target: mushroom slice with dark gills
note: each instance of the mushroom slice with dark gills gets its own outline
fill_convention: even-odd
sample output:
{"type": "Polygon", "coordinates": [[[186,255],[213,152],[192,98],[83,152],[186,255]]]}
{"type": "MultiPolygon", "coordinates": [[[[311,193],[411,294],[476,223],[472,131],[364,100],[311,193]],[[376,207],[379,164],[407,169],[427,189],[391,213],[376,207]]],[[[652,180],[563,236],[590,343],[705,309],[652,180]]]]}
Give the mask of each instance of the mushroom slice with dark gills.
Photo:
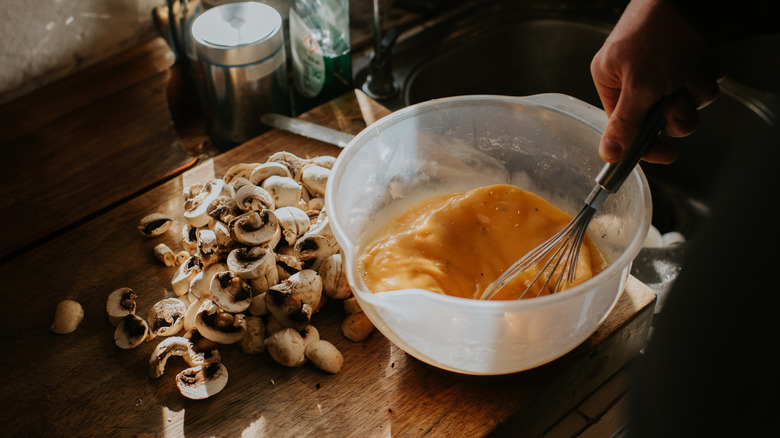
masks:
{"type": "Polygon", "coordinates": [[[122,349],[131,349],[140,345],[150,337],[149,327],[146,321],[142,318],[134,314],[128,314],[120,321],[115,330],[114,335],[115,344],[122,349]]]}
{"type": "Polygon", "coordinates": [[[236,273],[240,278],[248,281],[259,277],[265,275],[275,267],[275,257],[274,252],[269,249],[262,246],[254,246],[250,247],[242,247],[234,249],[229,253],[226,263],[229,270],[236,273]]]}
{"type": "Polygon", "coordinates": [[[234,313],[242,312],[248,308],[252,298],[251,287],[235,273],[230,271],[224,271],[216,274],[212,278],[210,290],[213,302],[224,311],[234,313]]]}
{"type": "Polygon", "coordinates": [[[245,330],[244,317],[241,313],[235,314],[221,310],[211,299],[205,299],[197,313],[195,320],[195,327],[202,335],[208,339],[221,344],[231,344],[239,341],[243,337],[245,330]]]}
{"type": "Polygon", "coordinates": [[[212,179],[206,183],[201,191],[188,201],[187,210],[183,213],[188,224],[195,227],[201,227],[207,225],[209,219],[208,210],[211,203],[217,198],[221,196],[226,189],[226,185],[222,179],[212,179]]]}
{"type": "Polygon", "coordinates": [[[207,213],[211,220],[217,220],[226,223],[228,223],[244,212],[239,206],[233,197],[223,195],[216,198],[207,206],[207,213]]]}
{"type": "Polygon", "coordinates": [[[121,287],[111,292],[108,297],[106,303],[106,310],[109,321],[113,326],[117,326],[125,316],[135,314],[136,310],[136,300],[137,296],[131,288],[127,287],[121,287]]]}
{"type": "Polygon", "coordinates": [[[152,213],[143,217],[139,222],[138,229],[144,236],[151,237],[158,236],[164,233],[169,229],[173,222],[172,218],[162,213],[152,213]]]}
{"type": "Polygon", "coordinates": [[[155,303],[149,311],[148,320],[150,332],[156,336],[170,336],[175,334],[182,329],[184,316],[186,311],[186,307],[184,303],[177,298],[166,298],[155,303]]]}
{"type": "Polygon", "coordinates": [[[258,211],[253,211],[242,214],[230,222],[229,227],[234,240],[244,245],[255,246],[270,242],[274,237],[278,231],[278,221],[273,211],[266,209],[258,211]]]}
{"type": "Polygon", "coordinates": [[[268,191],[257,185],[244,185],[236,191],[235,200],[239,208],[245,211],[258,211],[264,209],[274,210],[275,206],[274,199],[268,191]]]}
{"type": "Polygon", "coordinates": [[[228,373],[226,367],[220,362],[209,362],[182,370],[176,377],[176,383],[182,395],[188,398],[198,400],[207,398],[220,392],[226,386],[228,378],[228,373]]]}

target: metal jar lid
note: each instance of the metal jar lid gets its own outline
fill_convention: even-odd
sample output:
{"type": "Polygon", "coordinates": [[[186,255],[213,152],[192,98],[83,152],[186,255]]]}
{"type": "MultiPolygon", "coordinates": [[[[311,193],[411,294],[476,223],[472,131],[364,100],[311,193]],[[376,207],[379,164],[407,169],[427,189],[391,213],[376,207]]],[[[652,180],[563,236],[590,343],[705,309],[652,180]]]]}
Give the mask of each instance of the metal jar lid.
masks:
{"type": "Polygon", "coordinates": [[[209,63],[227,67],[234,67],[260,63],[273,57],[282,50],[283,45],[282,20],[281,15],[272,7],[256,2],[251,1],[222,4],[208,10],[194,20],[191,30],[199,58],[209,63]]]}

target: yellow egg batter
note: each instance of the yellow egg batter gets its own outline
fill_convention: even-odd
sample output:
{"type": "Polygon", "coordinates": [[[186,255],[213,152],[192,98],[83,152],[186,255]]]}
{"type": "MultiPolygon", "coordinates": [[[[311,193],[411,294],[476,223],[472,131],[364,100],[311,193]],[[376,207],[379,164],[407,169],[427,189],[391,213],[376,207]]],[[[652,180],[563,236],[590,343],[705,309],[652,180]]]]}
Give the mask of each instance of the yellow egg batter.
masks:
{"type": "MultiPolygon", "coordinates": [[[[458,297],[475,298],[519,258],[552,236],[570,221],[571,217],[540,197],[511,185],[500,184],[475,189],[465,193],[435,197],[419,203],[385,226],[366,247],[361,255],[360,264],[364,280],[371,291],[379,292],[411,288],[419,288],[458,297]]],[[[579,255],[576,278],[569,286],[583,282],[604,269],[606,262],[587,237],[579,255]]],[[[526,288],[525,284],[536,274],[530,272],[503,288],[494,299],[517,299],[526,288]]],[[[526,298],[539,296],[538,286],[526,298]]],[[[540,295],[549,294],[549,285],[540,295]]]]}

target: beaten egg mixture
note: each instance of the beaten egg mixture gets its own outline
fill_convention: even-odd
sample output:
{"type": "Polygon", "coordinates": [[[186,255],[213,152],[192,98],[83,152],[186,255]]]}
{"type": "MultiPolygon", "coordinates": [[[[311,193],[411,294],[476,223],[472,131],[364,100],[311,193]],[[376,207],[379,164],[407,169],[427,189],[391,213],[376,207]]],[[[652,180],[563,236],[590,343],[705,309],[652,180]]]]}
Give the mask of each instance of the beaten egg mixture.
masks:
{"type": "MultiPolygon", "coordinates": [[[[511,185],[500,184],[474,189],[465,193],[435,197],[417,204],[386,225],[369,243],[361,255],[360,266],[365,281],[370,290],[378,292],[412,288],[419,288],[457,297],[476,298],[520,257],[551,237],[570,221],[571,217],[539,196],[511,185]]],[[[579,255],[575,280],[564,287],[569,287],[587,280],[605,268],[606,263],[598,250],[586,237],[579,255]]],[[[494,299],[518,299],[537,272],[528,271],[503,288],[494,299]]],[[[536,284],[524,298],[548,294],[558,271],[545,289],[539,292],[540,284],[536,284]]]]}

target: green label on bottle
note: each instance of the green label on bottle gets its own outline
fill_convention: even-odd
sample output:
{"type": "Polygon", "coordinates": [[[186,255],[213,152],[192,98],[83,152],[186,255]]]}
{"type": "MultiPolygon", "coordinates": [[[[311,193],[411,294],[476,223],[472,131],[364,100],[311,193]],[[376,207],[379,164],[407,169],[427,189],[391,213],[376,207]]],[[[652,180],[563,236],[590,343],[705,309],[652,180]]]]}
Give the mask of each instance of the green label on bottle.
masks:
{"type": "Polygon", "coordinates": [[[296,89],[301,95],[311,98],[317,96],[323,88],[326,80],[326,73],[323,52],[313,32],[305,24],[295,11],[290,11],[290,32],[292,43],[293,76],[296,89]]]}

